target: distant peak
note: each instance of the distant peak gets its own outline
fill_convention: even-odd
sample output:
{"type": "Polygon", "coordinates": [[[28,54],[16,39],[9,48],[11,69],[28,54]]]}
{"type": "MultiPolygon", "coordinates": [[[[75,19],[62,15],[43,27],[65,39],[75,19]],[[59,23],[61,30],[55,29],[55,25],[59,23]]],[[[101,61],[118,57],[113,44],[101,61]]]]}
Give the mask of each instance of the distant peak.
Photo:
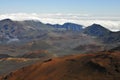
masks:
{"type": "Polygon", "coordinates": [[[92,28],[96,28],[99,29],[97,28],[104,29],[108,29],[99,24],[91,24],[93,25],[87,27],[92,28]]]}
{"type": "Polygon", "coordinates": [[[64,23],[63,25],[70,24],[78,25],[78,24],[67,22],[68,23],[64,23]]]}
{"type": "Polygon", "coordinates": [[[99,24],[97,24],[95,23],[90,26],[100,26],[103,27],[99,24]]]}

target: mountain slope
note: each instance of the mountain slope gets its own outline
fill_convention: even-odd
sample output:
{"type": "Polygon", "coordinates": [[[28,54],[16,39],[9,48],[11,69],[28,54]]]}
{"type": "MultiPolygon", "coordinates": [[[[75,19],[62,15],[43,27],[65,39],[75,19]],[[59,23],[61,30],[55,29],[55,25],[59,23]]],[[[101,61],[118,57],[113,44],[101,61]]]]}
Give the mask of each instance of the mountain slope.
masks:
{"type": "Polygon", "coordinates": [[[82,31],[83,30],[83,26],[81,25],[80,25],[73,23],[65,23],[62,25],[57,24],[51,25],[53,24],[46,24],[53,27],[58,31],[60,30],[67,31],[82,31]]]}
{"type": "Polygon", "coordinates": [[[0,79],[3,80],[36,80],[119,80],[120,76],[120,57],[119,52],[117,53],[99,52],[101,53],[93,54],[85,54],[70,56],[60,58],[50,59],[47,60],[42,63],[38,63],[31,66],[26,67],[22,68],[21,69],[14,72],[12,72],[8,75],[5,76],[0,79]]]}
{"type": "Polygon", "coordinates": [[[53,30],[53,28],[38,21],[29,20],[27,21],[13,21],[9,19],[3,19],[5,20],[1,20],[0,23],[0,39],[1,43],[4,42],[21,41],[19,40],[28,40],[38,38],[36,39],[43,37],[41,36],[45,36],[49,33],[48,32],[53,30]]]}
{"type": "Polygon", "coordinates": [[[108,35],[110,32],[110,31],[102,26],[97,24],[92,24],[94,25],[88,26],[88,27],[84,29],[84,33],[88,34],[92,36],[103,37],[104,35],[108,35]]]}
{"type": "Polygon", "coordinates": [[[120,41],[120,32],[113,32],[107,29],[102,26],[97,24],[92,24],[94,25],[89,26],[83,30],[83,33],[88,34],[88,35],[96,37],[101,40],[105,43],[119,43],[120,41]]]}
{"type": "Polygon", "coordinates": [[[110,31],[102,26],[97,24],[93,24],[93,25],[86,27],[88,28],[83,29],[83,27],[84,26],[73,23],[64,23],[63,25],[55,24],[56,25],[49,24],[45,24],[39,21],[30,20],[22,21],[13,21],[9,19],[5,19],[0,21],[0,43],[5,43],[18,42],[22,40],[23,41],[27,41],[35,39],[46,39],[52,36],[52,35],[63,36],[63,34],[65,35],[67,33],[72,35],[81,34],[81,33],[89,35],[92,37],[96,37],[106,43],[117,43],[115,42],[119,43],[120,41],[120,32],[114,32],[110,31]],[[60,32],[62,33],[59,33],[60,32]]]}

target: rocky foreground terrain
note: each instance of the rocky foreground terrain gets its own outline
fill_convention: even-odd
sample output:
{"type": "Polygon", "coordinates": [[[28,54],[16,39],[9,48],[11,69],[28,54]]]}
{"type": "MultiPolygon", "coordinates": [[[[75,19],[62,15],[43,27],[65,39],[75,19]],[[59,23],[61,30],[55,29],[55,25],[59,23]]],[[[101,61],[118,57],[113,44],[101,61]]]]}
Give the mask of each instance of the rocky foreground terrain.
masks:
{"type": "Polygon", "coordinates": [[[39,62],[30,66],[24,67],[18,70],[14,71],[7,75],[1,76],[1,78],[0,80],[119,80],[120,78],[120,52],[118,51],[113,51],[111,52],[102,52],[86,54],[73,55],[62,57],[50,59],[46,60],[42,62],[39,62]]]}

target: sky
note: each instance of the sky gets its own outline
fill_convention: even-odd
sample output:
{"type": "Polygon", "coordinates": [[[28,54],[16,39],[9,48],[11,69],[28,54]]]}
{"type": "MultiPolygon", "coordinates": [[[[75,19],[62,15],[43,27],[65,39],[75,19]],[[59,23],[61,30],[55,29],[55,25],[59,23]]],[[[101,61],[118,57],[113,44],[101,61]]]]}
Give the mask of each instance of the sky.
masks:
{"type": "Polygon", "coordinates": [[[36,13],[84,13],[88,14],[86,13],[97,15],[120,15],[120,0],[0,0],[0,13],[17,13],[22,12],[31,13],[35,12],[36,13]]]}
{"type": "Polygon", "coordinates": [[[93,23],[97,23],[102,25],[105,26],[111,30],[116,31],[120,30],[120,0],[0,0],[0,19],[9,18],[16,20],[33,19],[41,20],[42,22],[47,23],[51,23],[55,24],[57,23],[62,24],[66,22],[72,22],[80,24],[87,26],[93,24],[93,23]]]}

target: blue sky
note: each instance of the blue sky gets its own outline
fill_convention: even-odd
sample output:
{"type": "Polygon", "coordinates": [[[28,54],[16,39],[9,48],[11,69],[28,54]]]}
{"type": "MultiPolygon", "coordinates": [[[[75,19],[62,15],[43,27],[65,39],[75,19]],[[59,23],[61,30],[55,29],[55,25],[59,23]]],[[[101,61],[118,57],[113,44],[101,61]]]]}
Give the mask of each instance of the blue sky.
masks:
{"type": "Polygon", "coordinates": [[[115,16],[120,14],[120,0],[0,0],[0,12],[1,14],[6,13],[22,13],[20,12],[25,13],[70,13],[85,14],[102,15],[113,15],[115,16]]]}

